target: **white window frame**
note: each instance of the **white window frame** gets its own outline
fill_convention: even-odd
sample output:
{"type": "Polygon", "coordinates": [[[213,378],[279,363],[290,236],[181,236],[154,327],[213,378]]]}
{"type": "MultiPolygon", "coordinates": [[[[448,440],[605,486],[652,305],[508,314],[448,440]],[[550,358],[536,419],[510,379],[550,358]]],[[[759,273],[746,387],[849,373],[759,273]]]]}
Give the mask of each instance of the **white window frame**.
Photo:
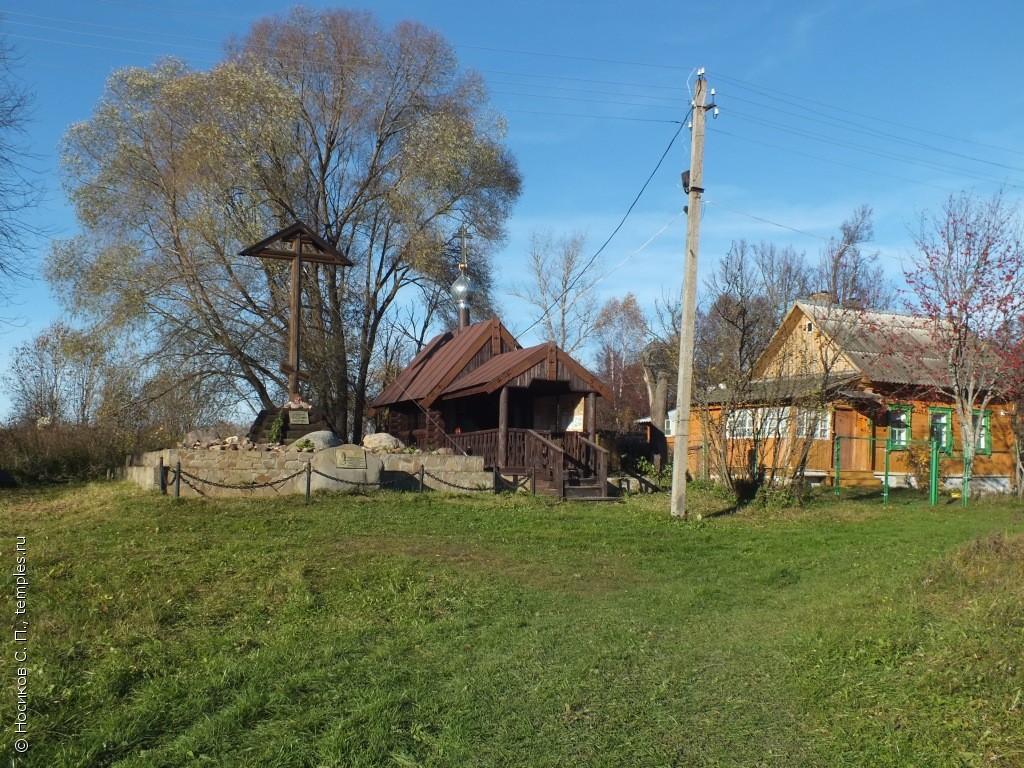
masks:
{"type": "Polygon", "coordinates": [[[774,438],[785,439],[791,436],[791,408],[787,406],[779,406],[757,409],[757,431],[759,436],[763,438],[774,438]]]}
{"type": "Polygon", "coordinates": [[[908,405],[897,405],[889,407],[888,414],[889,420],[887,438],[889,450],[903,450],[909,447],[912,433],[912,407],[908,405]],[[898,414],[903,417],[902,425],[894,424],[893,417],[898,414]]]}
{"type": "Polygon", "coordinates": [[[726,424],[726,435],[728,439],[754,439],[754,409],[746,409],[737,409],[728,414],[726,424]]]}
{"type": "Polygon", "coordinates": [[[831,412],[827,409],[801,408],[797,410],[796,431],[796,437],[801,439],[828,440],[831,436],[831,412]]]}

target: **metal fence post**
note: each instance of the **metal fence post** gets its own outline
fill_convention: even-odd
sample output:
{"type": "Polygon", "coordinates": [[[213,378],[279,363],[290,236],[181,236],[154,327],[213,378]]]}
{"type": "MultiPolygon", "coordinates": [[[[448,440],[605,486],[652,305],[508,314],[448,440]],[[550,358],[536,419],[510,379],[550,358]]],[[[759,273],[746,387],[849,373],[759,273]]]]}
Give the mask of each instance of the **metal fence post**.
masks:
{"type": "Polygon", "coordinates": [[[312,473],[311,466],[311,461],[307,461],[305,469],[305,498],[307,502],[310,500],[311,494],[311,477],[312,473]]]}
{"type": "Polygon", "coordinates": [[[159,487],[161,495],[166,495],[167,491],[166,482],[166,469],[163,456],[161,455],[159,459],[159,487]]]}
{"type": "Polygon", "coordinates": [[[883,500],[884,505],[888,505],[890,486],[889,488],[890,478],[890,440],[886,439],[885,444],[884,467],[883,500]]]}
{"type": "Polygon", "coordinates": [[[840,459],[841,451],[840,446],[841,436],[836,435],[834,438],[835,443],[834,448],[834,468],[835,472],[834,479],[834,494],[838,497],[840,494],[840,459]]]}
{"type": "Polygon", "coordinates": [[[179,459],[176,463],[175,486],[175,497],[180,498],[181,470],[181,463],[179,459]]]}
{"type": "Polygon", "coordinates": [[[424,490],[424,486],[425,482],[424,477],[425,471],[425,467],[421,464],[419,472],[419,491],[421,494],[424,490]]]}
{"type": "Polygon", "coordinates": [[[938,444],[934,439],[930,443],[930,471],[929,475],[930,489],[930,506],[936,506],[938,499],[939,465],[938,444]]]}

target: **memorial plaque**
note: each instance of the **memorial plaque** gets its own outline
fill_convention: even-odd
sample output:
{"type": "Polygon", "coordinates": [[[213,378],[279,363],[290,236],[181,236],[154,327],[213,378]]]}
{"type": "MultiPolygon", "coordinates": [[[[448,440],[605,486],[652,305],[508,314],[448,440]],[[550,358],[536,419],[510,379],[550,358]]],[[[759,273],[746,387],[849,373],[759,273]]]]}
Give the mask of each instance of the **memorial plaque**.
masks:
{"type": "Polygon", "coordinates": [[[366,469],[367,467],[365,452],[361,448],[355,447],[350,448],[338,448],[335,452],[335,460],[337,468],[352,469],[366,469]]]}
{"type": "Polygon", "coordinates": [[[293,425],[308,425],[310,422],[309,415],[309,411],[305,410],[289,410],[289,423],[293,425]]]}

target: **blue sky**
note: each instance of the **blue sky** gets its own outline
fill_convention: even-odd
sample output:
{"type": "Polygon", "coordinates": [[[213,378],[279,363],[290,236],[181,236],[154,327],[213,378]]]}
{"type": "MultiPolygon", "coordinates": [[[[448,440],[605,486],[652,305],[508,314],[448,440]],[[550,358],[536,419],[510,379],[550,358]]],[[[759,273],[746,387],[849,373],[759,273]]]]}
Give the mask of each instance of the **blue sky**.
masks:
{"type": "MultiPolygon", "coordinates": [[[[437,30],[453,43],[462,64],[482,72],[496,108],[509,119],[508,143],[524,172],[524,191],[509,224],[510,240],[496,259],[498,295],[510,327],[525,328],[530,321],[505,292],[521,265],[532,229],[586,230],[595,249],[614,229],[662,154],[686,113],[694,68],[705,67],[721,113],[708,125],[700,273],[708,272],[733,239],[769,240],[814,254],[855,207],[867,203],[875,210],[876,247],[888,272],[899,278],[916,215],[963,188],[987,195],[1003,187],[1014,200],[1024,196],[1024,58],[1019,54],[1024,4],[993,0],[972,3],[914,0],[868,0],[860,2],[557,2],[424,2],[380,0],[351,6],[371,9],[388,25],[411,17],[437,30]]],[[[70,123],[88,118],[109,73],[123,66],[146,66],[162,55],[176,55],[203,69],[220,59],[223,39],[243,34],[253,19],[287,10],[288,4],[263,0],[37,0],[0,0],[3,28],[23,59],[17,75],[37,94],[30,142],[49,195],[34,219],[61,237],[75,233],[75,219],[65,203],[56,174],[59,138],[70,123]]],[[[599,286],[602,300],[634,291],[646,306],[680,286],[685,227],[679,173],[689,165],[689,134],[684,130],[626,223],[598,262],[602,274],[619,265],[599,286]]],[[[6,369],[11,348],[46,327],[60,312],[41,279],[24,287],[19,305],[1,313],[22,315],[24,324],[0,337],[0,369],[6,369]]],[[[29,252],[30,266],[42,258],[47,246],[41,241],[29,252]]],[[[8,405],[0,391],[0,414],[8,405]]]]}

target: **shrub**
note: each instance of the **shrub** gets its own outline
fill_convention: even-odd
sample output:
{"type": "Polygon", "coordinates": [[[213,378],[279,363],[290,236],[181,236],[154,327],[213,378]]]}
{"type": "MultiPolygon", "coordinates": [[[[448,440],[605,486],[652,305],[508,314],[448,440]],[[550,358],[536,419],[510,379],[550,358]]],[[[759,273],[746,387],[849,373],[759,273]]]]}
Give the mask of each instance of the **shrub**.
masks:
{"type": "Polygon", "coordinates": [[[126,455],[134,451],[134,441],[112,430],[99,427],[77,427],[65,425],[56,425],[41,429],[33,425],[12,425],[0,429],[0,467],[7,471],[20,483],[43,483],[64,482],[74,479],[92,479],[104,477],[109,470],[123,466],[126,455]]]}
{"type": "Polygon", "coordinates": [[[917,489],[926,491],[930,486],[931,444],[913,443],[906,447],[907,461],[914,478],[917,489]]]}

